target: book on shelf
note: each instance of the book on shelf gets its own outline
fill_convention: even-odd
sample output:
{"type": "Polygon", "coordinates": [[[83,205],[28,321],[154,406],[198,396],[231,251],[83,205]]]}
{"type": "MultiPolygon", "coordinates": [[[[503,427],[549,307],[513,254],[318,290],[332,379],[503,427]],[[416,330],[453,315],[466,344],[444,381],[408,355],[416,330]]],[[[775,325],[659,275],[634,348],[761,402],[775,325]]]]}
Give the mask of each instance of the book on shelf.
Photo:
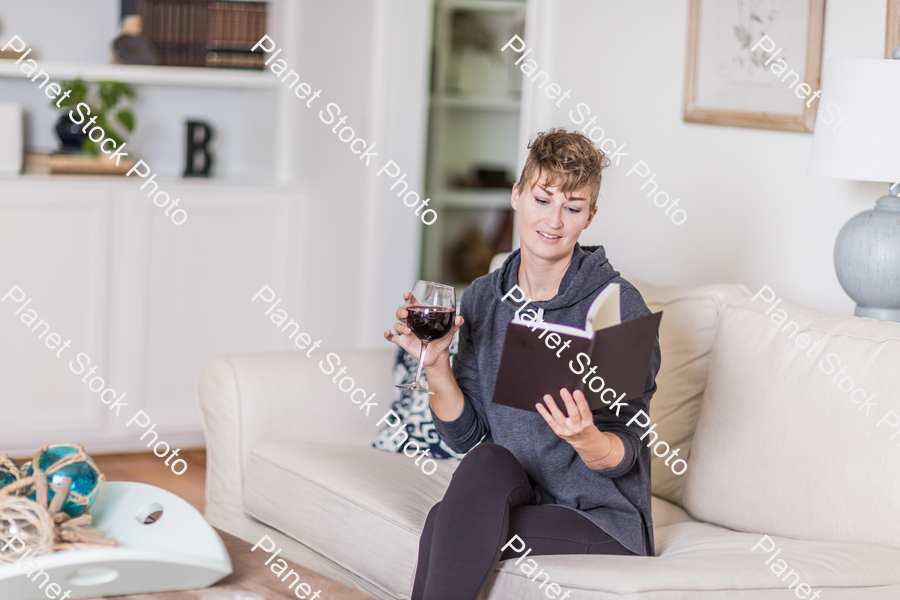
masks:
{"type": "Polygon", "coordinates": [[[78,152],[54,152],[44,156],[39,153],[32,153],[26,154],[26,173],[47,173],[54,175],[124,175],[133,167],[133,161],[126,159],[121,159],[118,166],[115,161],[110,161],[108,156],[102,155],[94,155],[78,152]]]}
{"type": "Polygon", "coordinates": [[[265,34],[265,28],[267,5],[261,3],[214,1],[209,4],[209,32],[207,48],[213,50],[236,50],[249,51],[265,34]]]}
{"type": "Polygon", "coordinates": [[[206,53],[205,66],[215,68],[261,69],[264,67],[265,55],[257,53],[217,51],[206,53]]]}
{"type": "Polygon", "coordinates": [[[163,65],[223,68],[263,69],[263,52],[250,50],[265,34],[268,4],[263,2],[208,0],[144,0],[142,4],[142,34],[145,40],[154,46],[159,55],[159,63],[163,65]]]}
{"type": "Polygon", "coordinates": [[[28,147],[26,147],[24,155],[23,168],[22,173],[28,175],[50,175],[50,152],[28,147]]]}
{"type": "Polygon", "coordinates": [[[26,50],[18,51],[11,49],[5,50],[0,50],[0,59],[19,60],[25,52],[26,54],[26,50]]]}

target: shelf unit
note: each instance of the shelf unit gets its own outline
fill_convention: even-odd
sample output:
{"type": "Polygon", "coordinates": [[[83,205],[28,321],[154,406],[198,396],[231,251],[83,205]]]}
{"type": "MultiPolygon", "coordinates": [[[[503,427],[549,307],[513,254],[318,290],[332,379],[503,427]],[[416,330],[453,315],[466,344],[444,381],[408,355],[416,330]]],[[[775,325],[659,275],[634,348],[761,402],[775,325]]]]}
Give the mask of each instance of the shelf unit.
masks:
{"type": "MultiPolygon", "coordinates": [[[[35,48],[37,67],[48,74],[53,83],[80,78],[90,82],[113,80],[136,86],[137,99],[133,104],[137,119],[137,130],[128,138],[132,157],[142,159],[163,177],[176,178],[183,172],[185,120],[209,121],[213,126],[215,158],[212,181],[237,182],[254,180],[272,184],[290,184],[293,179],[296,145],[294,137],[297,103],[291,90],[267,67],[261,70],[110,64],[95,62],[68,62],[59,51],[45,55],[39,40],[35,48]]],[[[42,150],[56,149],[59,145],[53,128],[62,111],[52,108],[43,91],[21,69],[29,57],[18,64],[12,59],[0,59],[0,93],[5,100],[21,103],[28,114],[30,132],[26,145],[42,150]]],[[[297,3],[285,0],[268,0],[267,30],[279,43],[280,57],[293,66],[298,65],[297,48],[290,41],[287,24],[296,21],[297,3]]],[[[72,23],[73,28],[91,29],[84,23],[72,23]]]]}
{"type": "Polygon", "coordinates": [[[509,53],[500,53],[501,46],[516,33],[522,36],[527,0],[436,0],[433,39],[433,53],[426,177],[426,190],[434,206],[440,207],[440,217],[435,224],[423,228],[421,277],[462,287],[468,283],[455,276],[451,267],[451,259],[462,239],[470,235],[473,227],[477,227],[482,241],[492,245],[512,212],[509,189],[457,187],[457,180],[462,177],[472,178],[477,168],[503,169],[509,178],[515,178],[518,159],[522,77],[509,53]],[[474,47],[486,38],[491,40],[488,51],[481,43],[481,51],[465,47],[467,38],[474,47]]]}
{"type": "MultiPolygon", "coordinates": [[[[78,77],[90,81],[113,80],[136,85],[180,86],[184,87],[246,89],[275,89],[279,82],[276,77],[266,71],[253,71],[233,69],[223,69],[109,64],[111,65],[38,61],[39,67],[50,75],[51,81],[69,80],[78,77]]],[[[28,79],[21,69],[14,60],[0,60],[0,77],[28,79]]]]}
{"type": "Polygon", "coordinates": [[[502,190],[447,190],[439,191],[434,195],[438,200],[437,204],[442,208],[475,209],[506,210],[510,208],[510,190],[500,189],[502,190]]]}
{"type": "Polygon", "coordinates": [[[432,96],[431,101],[431,105],[433,109],[458,110],[469,110],[492,111],[518,113],[521,105],[521,101],[515,98],[493,97],[489,96],[481,97],[476,96],[472,97],[458,96],[432,96]]]}

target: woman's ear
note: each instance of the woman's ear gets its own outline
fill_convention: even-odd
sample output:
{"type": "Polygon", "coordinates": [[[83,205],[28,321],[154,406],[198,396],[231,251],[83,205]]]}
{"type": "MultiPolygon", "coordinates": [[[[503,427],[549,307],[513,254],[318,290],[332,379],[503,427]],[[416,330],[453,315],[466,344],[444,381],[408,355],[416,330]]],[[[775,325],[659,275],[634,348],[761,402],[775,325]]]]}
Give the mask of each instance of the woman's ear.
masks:
{"type": "Polygon", "coordinates": [[[583,229],[587,229],[590,224],[591,224],[593,219],[596,215],[599,208],[595,205],[593,209],[590,213],[589,217],[583,229]]]}
{"type": "Polygon", "coordinates": [[[513,185],[511,197],[511,205],[514,210],[517,210],[518,206],[518,201],[520,193],[519,185],[518,182],[513,185]]]}

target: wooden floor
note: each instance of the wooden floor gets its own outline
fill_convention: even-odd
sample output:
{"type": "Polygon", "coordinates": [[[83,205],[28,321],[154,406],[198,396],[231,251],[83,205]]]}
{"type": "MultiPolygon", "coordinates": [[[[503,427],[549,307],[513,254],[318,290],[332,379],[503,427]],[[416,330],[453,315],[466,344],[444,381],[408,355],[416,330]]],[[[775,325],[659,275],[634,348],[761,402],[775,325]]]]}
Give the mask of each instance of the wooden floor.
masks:
{"type": "MultiPolygon", "coordinates": [[[[267,600],[286,600],[309,596],[295,591],[301,586],[294,587],[294,592],[287,586],[297,584],[296,578],[286,583],[264,564],[268,554],[252,553],[251,544],[222,531],[218,531],[231,557],[233,573],[209,588],[174,592],[164,592],[114,597],[118,600],[203,600],[217,597],[217,592],[245,592],[239,598],[248,598],[247,592],[252,592],[267,600]]],[[[321,600],[375,600],[364,593],[337,582],[329,578],[284,559],[277,559],[285,562],[288,568],[297,573],[301,581],[317,592],[315,596],[321,600]]]]}
{"type": "MultiPolygon", "coordinates": [[[[159,458],[151,452],[122,454],[99,455],[91,454],[100,471],[105,475],[107,481],[130,481],[150,484],[171,492],[181,497],[203,513],[205,505],[206,453],[205,449],[181,450],[177,458],[183,458],[188,464],[187,470],[181,475],[175,475],[169,466],[165,466],[165,458],[159,458]]],[[[32,457],[19,459],[19,464],[29,461],[32,457]]]]}
{"type": "Polygon", "coordinates": [[[195,450],[182,450],[178,455],[188,463],[187,471],[180,475],[175,475],[169,466],[164,465],[165,458],[159,458],[151,452],[130,454],[104,455],[91,455],[95,462],[108,481],[130,481],[150,484],[174,493],[188,502],[203,514],[205,503],[206,457],[205,448],[195,450]]]}

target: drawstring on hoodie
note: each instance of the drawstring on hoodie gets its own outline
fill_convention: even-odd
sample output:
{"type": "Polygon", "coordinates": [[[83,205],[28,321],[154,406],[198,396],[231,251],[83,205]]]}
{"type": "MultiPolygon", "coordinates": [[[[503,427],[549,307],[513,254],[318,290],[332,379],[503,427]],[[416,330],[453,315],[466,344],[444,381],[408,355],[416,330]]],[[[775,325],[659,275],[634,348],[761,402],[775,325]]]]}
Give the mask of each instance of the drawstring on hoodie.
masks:
{"type": "MultiPolygon", "coordinates": [[[[490,288],[496,300],[514,311],[514,318],[520,318],[527,312],[526,320],[532,319],[543,322],[545,313],[552,312],[556,315],[569,314],[569,309],[582,304],[585,311],[593,299],[605,286],[619,277],[619,273],[609,263],[602,246],[590,246],[584,247],[576,243],[573,253],[556,295],[549,300],[535,301],[525,298],[524,291],[518,286],[517,277],[521,259],[519,250],[514,251],[506,260],[502,266],[488,275],[490,288]]],[[[582,317],[563,322],[563,325],[581,326],[582,317]]]]}

